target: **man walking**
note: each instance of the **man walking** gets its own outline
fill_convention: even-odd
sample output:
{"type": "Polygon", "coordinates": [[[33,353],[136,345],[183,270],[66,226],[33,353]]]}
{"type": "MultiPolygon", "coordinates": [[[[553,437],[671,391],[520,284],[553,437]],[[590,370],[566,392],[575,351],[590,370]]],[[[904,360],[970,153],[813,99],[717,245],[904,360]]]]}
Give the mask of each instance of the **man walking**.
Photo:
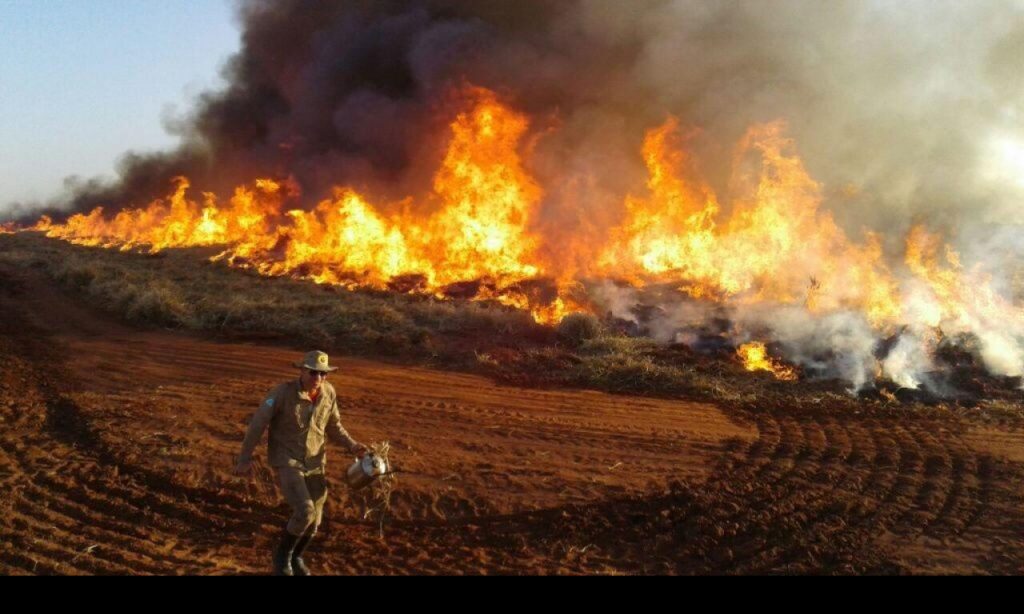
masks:
{"type": "Polygon", "coordinates": [[[335,389],[325,381],[328,374],[338,369],[329,364],[329,356],[322,352],[315,351],[307,353],[302,362],[294,364],[301,370],[298,379],[281,384],[272,390],[255,413],[249,425],[236,469],[237,475],[252,476],[252,452],[269,426],[268,460],[276,472],[281,493],[291,507],[292,513],[273,556],[273,568],[276,575],[311,575],[301,557],[320,525],[323,507],[327,494],[324,472],[325,462],[325,442],[328,431],[333,431],[341,444],[351,453],[361,456],[367,452],[367,448],[350,437],[341,424],[335,389]]]}

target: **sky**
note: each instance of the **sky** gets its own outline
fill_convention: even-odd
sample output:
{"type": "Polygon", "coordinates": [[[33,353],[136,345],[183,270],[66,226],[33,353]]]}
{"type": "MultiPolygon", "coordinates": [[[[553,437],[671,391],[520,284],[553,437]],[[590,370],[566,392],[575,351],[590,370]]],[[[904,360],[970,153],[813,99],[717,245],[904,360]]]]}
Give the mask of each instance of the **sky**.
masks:
{"type": "Polygon", "coordinates": [[[177,141],[163,129],[165,115],[189,110],[193,96],[222,84],[219,73],[224,63],[239,48],[239,28],[234,19],[233,0],[0,0],[0,207],[9,203],[48,200],[60,194],[65,177],[113,176],[117,160],[128,150],[145,151],[164,149],[177,141]]]}

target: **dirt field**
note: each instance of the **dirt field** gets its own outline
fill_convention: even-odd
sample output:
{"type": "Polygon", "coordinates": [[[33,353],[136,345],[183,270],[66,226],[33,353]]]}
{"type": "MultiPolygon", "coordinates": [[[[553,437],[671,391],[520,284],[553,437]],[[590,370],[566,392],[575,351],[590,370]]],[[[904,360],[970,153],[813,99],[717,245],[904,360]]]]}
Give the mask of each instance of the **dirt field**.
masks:
{"type": "MultiPolygon", "coordinates": [[[[341,358],[334,384],[344,402],[345,427],[363,442],[390,440],[394,464],[403,471],[384,526],[363,518],[360,503],[348,499],[340,478],[348,459],[335,447],[329,450],[332,485],[323,531],[307,559],[321,573],[450,574],[933,573],[1024,573],[1024,432],[1016,421],[975,421],[955,416],[772,409],[750,412],[686,402],[612,396],[596,392],[533,390],[500,386],[480,377],[341,358]]],[[[135,330],[91,311],[52,287],[39,273],[0,268],[0,574],[260,574],[269,571],[269,551],[287,515],[259,449],[256,478],[250,482],[230,475],[246,421],[269,387],[295,374],[289,365],[303,349],[212,341],[196,335],[135,330]]]]}

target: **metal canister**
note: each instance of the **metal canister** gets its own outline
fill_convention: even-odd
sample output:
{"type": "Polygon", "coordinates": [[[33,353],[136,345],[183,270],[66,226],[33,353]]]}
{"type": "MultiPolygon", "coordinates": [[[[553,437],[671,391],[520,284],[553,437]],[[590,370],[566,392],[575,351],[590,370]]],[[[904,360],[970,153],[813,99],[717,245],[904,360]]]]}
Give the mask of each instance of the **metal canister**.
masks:
{"type": "Polygon", "coordinates": [[[348,468],[346,474],[347,481],[350,487],[354,490],[359,490],[369,485],[388,470],[386,461],[382,458],[369,452],[360,459],[356,459],[348,468]]]}

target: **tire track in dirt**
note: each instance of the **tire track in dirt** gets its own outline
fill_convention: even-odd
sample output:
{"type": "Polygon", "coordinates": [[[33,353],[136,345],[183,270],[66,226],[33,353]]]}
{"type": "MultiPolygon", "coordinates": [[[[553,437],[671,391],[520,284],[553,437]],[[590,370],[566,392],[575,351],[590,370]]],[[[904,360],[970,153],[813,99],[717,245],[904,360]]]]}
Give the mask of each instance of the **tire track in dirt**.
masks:
{"type": "MultiPolygon", "coordinates": [[[[0,547],[5,573],[106,574],[194,572],[201,568],[189,559],[189,549],[160,553],[160,544],[173,543],[175,535],[188,534],[203,517],[175,502],[141,471],[118,475],[119,465],[71,401],[57,393],[51,375],[58,364],[51,356],[36,354],[38,364],[26,359],[39,350],[24,342],[34,338],[45,340],[23,318],[10,296],[15,286],[0,284],[7,292],[0,299],[5,317],[0,325],[0,371],[3,375],[0,415],[4,427],[0,440],[0,467],[9,475],[4,500],[4,521],[0,527],[0,547]],[[44,370],[34,364],[49,365],[44,370]]],[[[43,348],[43,354],[54,350],[43,348]]]]}
{"type": "MultiPolygon", "coordinates": [[[[954,436],[947,445],[933,435],[940,430],[927,422],[909,425],[892,420],[870,420],[871,428],[865,429],[853,418],[798,420],[777,412],[756,416],[762,438],[747,450],[747,462],[734,462],[689,499],[667,497],[656,515],[649,509],[640,514],[645,518],[665,516],[667,526],[654,533],[654,541],[665,541],[665,536],[682,533],[686,539],[673,542],[673,553],[659,562],[662,569],[734,573],[910,571],[922,560],[903,566],[903,546],[913,551],[917,537],[944,524],[972,523],[972,512],[963,499],[972,478],[985,480],[985,470],[970,470],[991,461],[975,458],[954,436]],[[854,442],[872,440],[870,448],[858,450],[854,442]],[[940,469],[957,466],[957,472],[940,469]]],[[[999,560],[959,560],[960,569],[947,566],[944,571],[982,570],[1004,573],[1019,571],[1020,562],[1004,546],[999,560]]],[[[1007,541],[1008,530],[975,532],[959,558],[967,558],[1007,541]]],[[[607,561],[625,558],[622,547],[608,546],[616,551],[607,561]]],[[[977,505],[988,508],[984,497],[977,505]]]]}
{"type": "MultiPolygon", "coordinates": [[[[713,478],[696,490],[676,484],[663,495],[617,500],[586,506],[570,506],[473,522],[471,536],[499,532],[509,536],[509,550],[527,544],[549,548],[541,566],[547,572],[634,573],[890,573],[921,571],[1014,573],[1020,569],[1020,558],[1011,551],[1010,528],[976,530],[965,543],[948,544],[940,566],[921,559],[935,554],[930,548],[915,556],[919,537],[944,525],[971,523],[976,511],[966,503],[971,478],[986,480],[986,458],[978,458],[951,433],[939,440],[935,433],[944,431],[927,421],[909,426],[892,418],[794,416],[775,411],[754,417],[765,436],[752,445],[737,442],[732,457],[713,478]]],[[[984,498],[976,506],[986,510],[981,519],[991,518],[990,506],[984,498]]],[[[465,539],[458,554],[469,554],[473,546],[465,539]]],[[[1004,466],[1006,470],[1019,473],[1019,468],[1004,466]]],[[[1013,502],[1009,496],[1000,507],[1013,502]]]]}

